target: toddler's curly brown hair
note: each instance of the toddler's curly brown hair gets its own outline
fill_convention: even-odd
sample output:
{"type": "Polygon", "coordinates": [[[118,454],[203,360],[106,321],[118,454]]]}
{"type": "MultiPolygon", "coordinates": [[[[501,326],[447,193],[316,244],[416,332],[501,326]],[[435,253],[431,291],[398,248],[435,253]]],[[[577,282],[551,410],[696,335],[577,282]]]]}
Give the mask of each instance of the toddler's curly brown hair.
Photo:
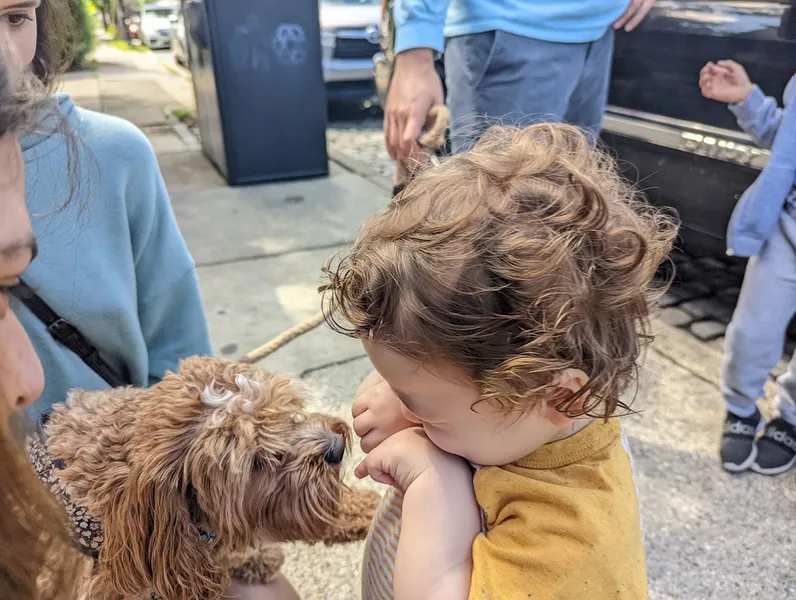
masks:
{"type": "Polygon", "coordinates": [[[557,375],[567,368],[581,369],[590,377],[584,389],[557,402],[557,409],[571,416],[608,417],[628,407],[619,397],[633,379],[642,347],[650,340],[648,324],[655,296],[653,277],[671,249],[678,227],[671,216],[649,206],[617,173],[613,159],[593,147],[579,128],[559,124],[541,124],[522,129],[499,127],[488,130],[473,149],[425,169],[387,208],[365,222],[351,252],[323,269],[329,281],[322,286],[327,320],[335,331],[381,343],[404,356],[421,361],[443,361],[461,369],[479,388],[481,401],[494,401],[508,411],[528,409],[556,387],[557,375]]]}

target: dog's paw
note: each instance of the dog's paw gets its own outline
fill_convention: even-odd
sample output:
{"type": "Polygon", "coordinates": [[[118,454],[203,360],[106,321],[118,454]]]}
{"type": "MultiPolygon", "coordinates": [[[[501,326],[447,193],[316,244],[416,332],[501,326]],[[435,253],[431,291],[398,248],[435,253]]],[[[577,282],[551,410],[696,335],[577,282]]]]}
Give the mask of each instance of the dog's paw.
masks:
{"type": "Polygon", "coordinates": [[[328,545],[365,540],[372,521],[381,501],[381,495],[371,490],[357,487],[346,488],[341,499],[341,508],[337,526],[323,542],[328,545]]]}

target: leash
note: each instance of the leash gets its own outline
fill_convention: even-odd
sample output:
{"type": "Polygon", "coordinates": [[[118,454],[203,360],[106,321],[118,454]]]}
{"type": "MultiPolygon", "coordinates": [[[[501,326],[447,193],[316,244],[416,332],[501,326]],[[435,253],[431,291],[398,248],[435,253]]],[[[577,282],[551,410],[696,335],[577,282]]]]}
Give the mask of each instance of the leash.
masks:
{"type": "Polygon", "coordinates": [[[295,339],[308,332],[313,330],[319,326],[324,322],[324,314],[322,311],[301,323],[283,332],[257,348],[249,352],[239,359],[239,362],[247,364],[253,364],[258,362],[295,339]]]}

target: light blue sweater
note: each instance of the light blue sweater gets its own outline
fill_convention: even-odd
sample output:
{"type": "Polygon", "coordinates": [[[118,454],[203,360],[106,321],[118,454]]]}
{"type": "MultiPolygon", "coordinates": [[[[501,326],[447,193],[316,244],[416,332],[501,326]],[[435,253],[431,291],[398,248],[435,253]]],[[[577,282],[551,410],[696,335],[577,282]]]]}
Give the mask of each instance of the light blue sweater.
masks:
{"type": "Polygon", "coordinates": [[[796,76],[794,76],[786,88],[784,95],[784,109],[779,108],[775,99],[768,97],[756,86],[746,101],[730,107],[742,129],[754,137],[760,147],[771,148],[771,155],[766,165],[754,183],[746,191],[736,205],[729,223],[726,238],[728,255],[750,257],[758,254],[775,229],[785,204],[794,199],[794,183],[796,179],[796,92],[796,76]]]}
{"type": "MultiPolygon", "coordinates": [[[[62,134],[25,136],[21,139],[26,165],[26,195],[40,252],[23,278],[61,316],[72,322],[99,350],[101,355],[136,386],[147,386],[159,380],[167,370],[174,370],[182,357],[211,354],[211,347],[194,264],[178,228],[153,149],[144,134],[127,121],[77,108],[67,96],[58,95],[59,106],[78,138],[80,176],[72,201],[65,210],[58,211],[69,195],[68,156],[62,134]]],[[[104,389],[109,386],[69,350],[53,340],[39,320],[16,301],[13,308],[31,338],[44,367],[46,384],[42,398],[31,407],[33,417],[54,403],[63,401],[71,388],[104,389]]]]}
{"type": "Polygon", "coordinates": [[[395,0],[393,13],[396,29],[395,53],[414,48],[430,48],[439,52],[443,51],[445,38],[493,30],[500,30],[521,36],[553,42],[574,43],[590,42],[599,39],[627,8],[630,0],[395,0]]]}

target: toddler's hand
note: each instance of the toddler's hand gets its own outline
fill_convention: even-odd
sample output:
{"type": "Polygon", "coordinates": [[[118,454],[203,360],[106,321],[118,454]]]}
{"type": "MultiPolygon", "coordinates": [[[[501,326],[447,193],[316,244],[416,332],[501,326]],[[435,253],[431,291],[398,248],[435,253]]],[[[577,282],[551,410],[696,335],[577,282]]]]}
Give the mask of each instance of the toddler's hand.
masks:
{"type": "Polygon", "coordinates": [[[700,72],[699,86],[704,97],[711,99],[732,104],[743,102],[752,92],[753,86],[743,66],[731,60],[721,60],[716,63],[710,62],[706,64],[700,72]]]}
{"type": "Polygon", "coordinates": [[[405,492],[413,482],[425,474],[434,475],[436,479],[465,477],[471,487],[472,475],[469,465],[461,458],[442,451],[427,438],[422,428],[412,427],[403,430],[391,436],[370,453],[356,468],[355,475],[360,479],[369,476],[375,481],[395,487],[405,492]]]}
{"type": "Polygon", "coordinates": [[[354,432],[361,438],[361,448],[366,453],[370,452],[390,436],[413,425],[403,414],[401,410],[401,401],[392,390],[388,383],[375,370],[361,383],[352,407],[354,432]]]}

